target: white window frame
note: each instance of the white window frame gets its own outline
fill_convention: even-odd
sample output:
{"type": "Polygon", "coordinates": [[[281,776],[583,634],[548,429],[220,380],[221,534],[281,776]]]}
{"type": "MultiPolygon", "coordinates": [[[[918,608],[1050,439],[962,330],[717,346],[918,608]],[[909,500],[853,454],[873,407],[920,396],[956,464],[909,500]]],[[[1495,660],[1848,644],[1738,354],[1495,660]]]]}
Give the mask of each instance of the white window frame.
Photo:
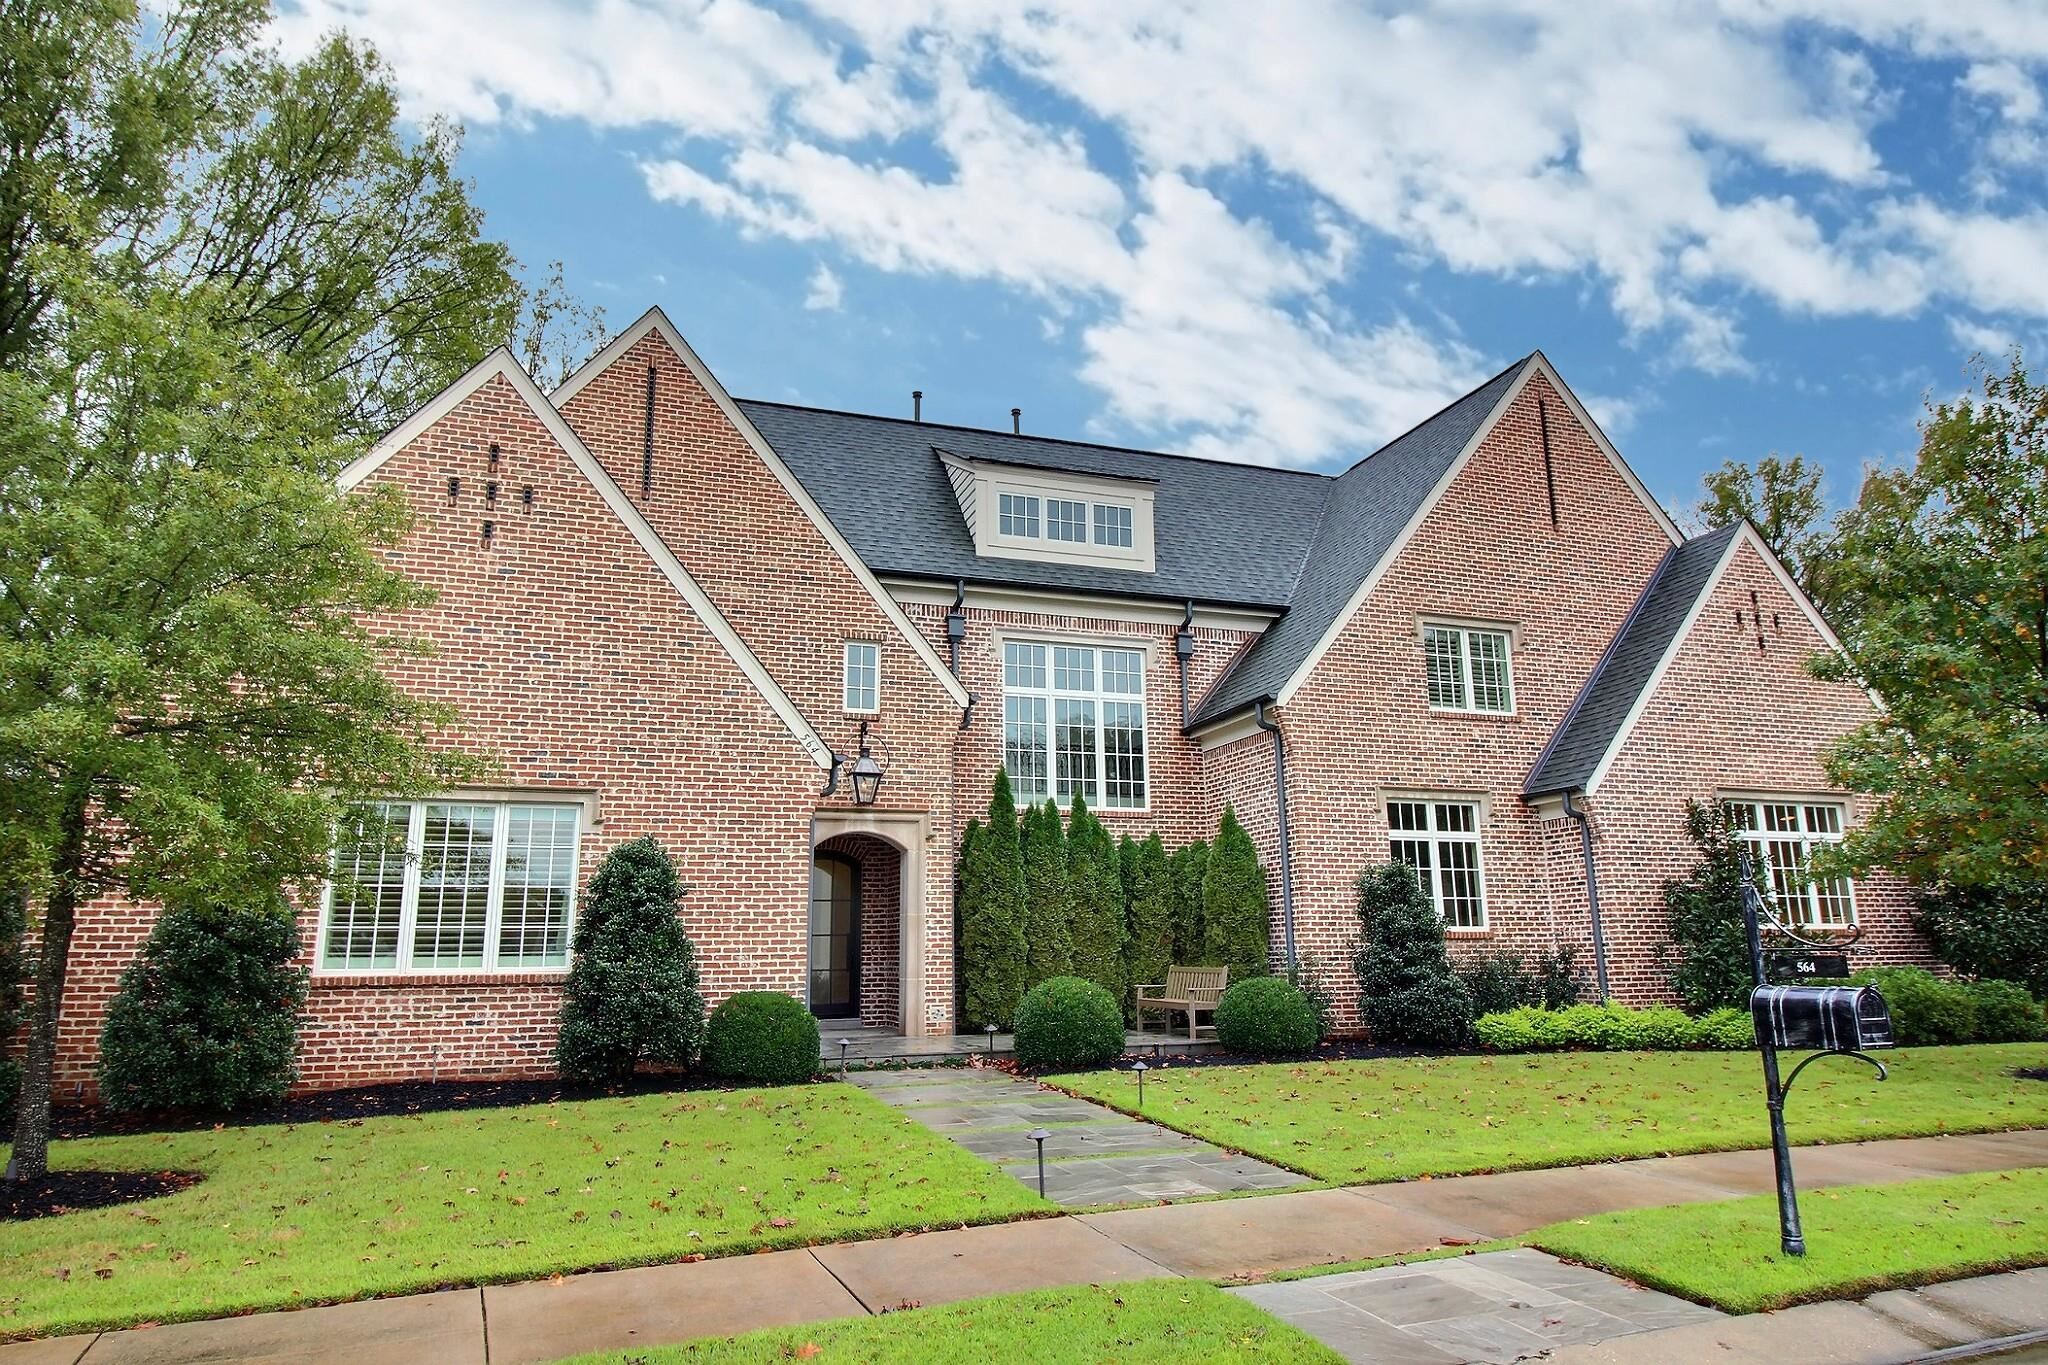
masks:
{"type": "Polygon", "coordinates": [[[1090,505],[1090,543],[1101,547],[1127,550],[1134,547],[1136,534],[1136,508],[1130,503],[1097,501],[1090,505]],[[1112,530],[1116,532],[1115,536],[1104,534],[1112,530]]]}
{"type": "Polygon", "coordinates": [[[1089,542],[1092,511],[1089,503],[1081,499],[1054,495],[1046,501],[1043,523],[1043,536],[1047,541],[1061,545],[1086,546],[1089,542]],[[1059,534],[1055,526],[1069,528],[1073,534],[1059,534]]]}
{"type": "Polygon", "coordinates": [[[1071,798],[1059,796],[1057,728],[1060,702],[1093,704],[1094,773],[1083,793],[1091,810],[1139,813],[1150,811],[1152,750],[1146,690],[1149,682],[1150,652],[1141,641],[998,636],[1004,691],[1003,762],[1009,768],[1014,702],[1042,703],[1044,713],[1043,784],[1012,770],[1008,773],[1020,803],[1057,799],[1062,809],[1071,808],[1071,798]],[[1137,780],[1143,785],[1143,799],[1134,805],[1107,801],[1110,753],[1105,714],[1107,705],[1135,705],[1140,743],[1137,780]],[[1084,651],[1092,656],[1089,672],[1093,686],[1086,689],[1058,686],[1056,660],[1058,650],[1084,651]],[[1016,648],[1044,650],[1044,686],[1018,685],[1011,683],[1010,650],[1016,648]],[[1107,690],[1102,658],[1107,653],[1129,654],[1135,661],[1137,688],[1135,692],[1107,690]]]}
{"type": "MultiPolygon", "coordinates": [[[[509,799],[494,796],[458,793],[410,801],[373,802],[367,804],[408,808],[396,958],[391,966],[328,964],[328,939],[337,886],[331,877],[324,889],[313,954],[315,976],[434,976],[554,974],[566,973],[571,963],[580,889],[581,839],[590,820],[590,803],[571,793],[559,798],[537,796],[509,799]],[[473,966],[414,965],[413,957],[421,885],[420,854],[423,847],[427,808],[438,805],[480,806],[493,808],[493,829],[481,965],[473,966]],[[520,807],[574,812],[568,856],[571,869],[562,964],[498,966],[509,839],[507,834],[511,812],[520,807]]],[[[338,861],[342,850],[337,846],[330,857],[338,861]]]]}
{"type": "Polygon", "coordinates": [[[1512,716],[1516,710],[1513,660],[1515,641],[1513,628],[1503,625],[1430,619],[1422,621],[1419,636],[1423,654],[1425,693],[1430,711],[1451,714],[1496,716],[1512,716]],[[1473,636],[1498,637],[1501,650],[1502,683],[1506,702],[1504,707],[1481,707],[1476,704],[1477,689],[1474,685],[1473,636]],[[1455,637],[1460,704],[1440,703],[1431,692],[1429,678],[1431,655],[1431,634],[1440,631],[1455,637]]]}
{"type": "Polygon", "coordinates": [[[1850,931],[1858,925],[1854,878],[1843,876],[1822,880],[1806,876],[1815,848],[1841,843],[1848,827],[1848,806],[1841,800],[1807,794],[1722,794],[1721,805],[1730,816],[1735,837],[1750,850],[1759,888],[1792,928],[1828,931],[1850,931]],[[1777,846],[1794,846],[1796,867],[1782,866],[1777,846]],[[1768,828],[1770,824],[1782,821],[1788,810],[1798,829],[1768,828]],[[1818,819],[1818,812],[1828,812],[1828,819],[1818,819]],[[1804,880],[1802,885],[1792,885],[1795,878],[1804,880]]]}
{"type": "Polygon", "coordinates": [[[1007,489],[999,491],[996,501],[998,533],[1004,540],[1023,541],[1035,541],[1041,536],[1043,499],[1038,493],[1007,489]],[[1029,530],[1013,529],[1017,523],[1028,524],[1029,530]]]}
{"type": "Polygon", "coordinates": [[[879,642],[864,640],[847,640],[843,648],[842,698],[844,710],[849,714],[878,714],[880,710],[881,680],[879,642]],[[863,689],[856,681],[858,671],[865,671],[871,679],[863,689]],[[859,690],[871,693],[868,704],[862,705],[859,690]],[[856,663],[856,653],[865,653],[866,659],[856,663]]]}
{"type": "Polygon", "coordinates": [[[1401,855],[1400,844],[1425,844],[1428,861],[1427,876],[1417,867],[1418,876],[1448,934],[1482,934],[1491,931],[1483,851],[1483,833],[1487,815],[1485,803],[1469,795],[1401,793],[1386,796],[1383,813],[1387,824],[1389,859],[1415,869],[1415,862],[1401,855]],[[1449,845],[1469,846],[1477,912],[1476,922],[1460,923],[1446,916],[1445,876],[1465,869],[1450,867],[1442,852],[1449,845]],[[1394,807],[1421,807],[1424,825],[1413,830],[1395,827],[1394,807]],[[1445,807],[1470,811],[1470,830],[1446,827],[1445,807]]]}

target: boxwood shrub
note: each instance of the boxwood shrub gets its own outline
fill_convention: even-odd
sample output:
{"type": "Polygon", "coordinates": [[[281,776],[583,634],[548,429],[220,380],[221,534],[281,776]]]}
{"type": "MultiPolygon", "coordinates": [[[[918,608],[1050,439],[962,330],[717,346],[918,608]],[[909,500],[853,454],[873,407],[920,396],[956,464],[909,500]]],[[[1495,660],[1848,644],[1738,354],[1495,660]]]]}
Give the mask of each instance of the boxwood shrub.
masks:
{"type": "Polygon", "coordinates": [[[1888,1004],[1896,1043],[1905,1046],[1944,1045],[1984,1042],[2032,1041],[2042,1036],[2042,1011],[2023,987],[2005,981],[1965,981],[1944,979],[1917,967],[1885,967],[1858,972],[1851,980],[1859,984],[1876,984],[1888,1004]]]}
{"type": "Polygon", "coordinates": [[[1267,1057],[1296,1056],[1311,1050],[1319,1040],[1318,1016],[1314,1006],[1303,991],[1282,977],[1261,977],[1240,981],[1228,987],[1218,1002],[1215,1019],[1218,1041],[1229,1051],[1267,1057]]]}
{"type": "Polygon", "coordinates": [[[817,1021],[800,1001],[779,992],[757,991],[733,994],[713,1010],[709,1020],[703,1065],[712,1075],[732,1080],[765,1084],[793,1084],[811,1079],[819,1070],[820,1038],[817,1021]]]}
{"type": "Polygon", "coordinates": [[[1745,1049],[1754,1043],[1748,1012],[1730,1008],[1717,1009],[1694,1018],[1672,1008],[1637,1009],[1624,1006],[1583,1004],[1560,1010],[1528,1007],[1480,1016],[1473,1028],[1480,1045],[1497,1052],[1520,1052],[1574,1048],[1600,1050],[1745,1049]]]}
{"type": "Polygon", "coordinates": [[[1017,1010],[1014,1035],[1017,1061],[1024,1066],[1059,1069],[1100,1066],[1120,1055],[1125,1044],[1122,1009],[1116,997],[1101,986],[1078,977],[1064,976],[1046,979],[1027,992],[1017,1010]]]}

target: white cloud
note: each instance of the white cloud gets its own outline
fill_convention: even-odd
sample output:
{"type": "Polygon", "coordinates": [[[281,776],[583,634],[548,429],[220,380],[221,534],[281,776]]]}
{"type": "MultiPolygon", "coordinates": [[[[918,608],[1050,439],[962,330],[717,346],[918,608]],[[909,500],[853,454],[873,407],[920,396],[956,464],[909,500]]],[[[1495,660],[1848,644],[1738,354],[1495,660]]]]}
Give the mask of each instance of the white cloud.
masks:
{"type": "Polygon", "coordinates": [[[819,263],[815,268],[808,282],[803,306],[806,310],[821,311],[837,311],[842,307],[844,293],[842,281],[824,263],[819,263]]]}
{"type": "Polygon", "coordinates": [[[1947,321],[1947,328],[1952,339],[1960,346],[1989,358],[1997,358],[2009,353],[2019,342],[2014,333],[1981,320],[1952,315],[1947,321]]]}
{"type": "Polygon", "coordinates": [[[1333,460],[1396,429],[1489,365],[1415,303],[1350,317],[1340,298],[1398,299],[1417,266],[1509,280],[1577,281],[1596,293],[1638,343],[1710,373],[1747,372],[1742,320],[1759,306],[1822,316],[1912,316],[1935,310],[2048,318],[2048,217],[2031,204],[1995,213],[2006,175],[2044,160],[2042,70],[2048,66],[2048,7],[2037,0],[1631,0],[1575,7],[1548,0],[1440,0],[1388,12],[1348,0],[1129,0],[1110,6],[1083,0],[793,0],[594,0],[590,5],[490,0],[302,0],[278,25],[287,46],[343,25],[386,51],[410,110],[513,125],[551,117],[651,132],[639,165],[650,193],[762,237],[816,245],[880,270],[996,282],[1028,296],[1081,346],[1081,371],[1114,419],[1248,459],[1333,460]],[[1930,60],[1999,118],[1968,177],[1979,202],[1946,202],[1880,154],[1876,136],[1901,106],[1889,72],[1930,60]],[[1250,203],[1288,204],[1285,230],[1257,221],[1250,203]]]}

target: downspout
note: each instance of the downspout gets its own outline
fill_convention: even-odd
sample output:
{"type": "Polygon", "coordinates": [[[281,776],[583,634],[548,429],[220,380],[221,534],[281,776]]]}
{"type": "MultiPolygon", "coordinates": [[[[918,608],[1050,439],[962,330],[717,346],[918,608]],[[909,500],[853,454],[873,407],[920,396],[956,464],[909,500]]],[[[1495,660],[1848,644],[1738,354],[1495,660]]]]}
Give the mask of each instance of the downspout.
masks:
{"type": "Polygon", "coordinates": [[[1280,864],[1282,914],[1288,973],[1291,979],[1297,967],[1297,959],[1291,872],[1291,844],[1287,812],[1286,755],[1285,740],[1280,728],[1267,714],[1268,699],[1260,698],[1256,703],[1255,720],[1258,728],[1272,734],[1275,775],[1275,788],[1280,864]]]}
{"type": "Polygon", "coordinates": [[[1175,638],[1175,649],[1179,667],[1180,705],[1183,731],[1187,730],[1190,720],[1190,667],[1194,650],[1194,638],[1192,632],[1192,623],[1194,616],[1194,603],[1190,598],[1186,604],[1186,614],[1175,638]]]}
{"type": "MultiPolygon", "coordinates": [[[[966,592],[964,578],[956,579],[956,597],[946,619],[946,632],[949,654],[949,669],[957,681],[960,671],[960,652],[965,633],[964,607],[966,592]]],[[[963,732],[970,724],[977,694],[970,692],[963,711],[959,727],[963,732]]]]}
{"type": "Polygon", "coordinates": [[[1586,811],[1574,804],[1572,791],[1562,792],[1563,813],[1579,825],[1595,961],[1597,985],[1602,1003],[1609,1003],[1611,999],[1604,931],[1600,907],[1592,835],[1586,811]]]}

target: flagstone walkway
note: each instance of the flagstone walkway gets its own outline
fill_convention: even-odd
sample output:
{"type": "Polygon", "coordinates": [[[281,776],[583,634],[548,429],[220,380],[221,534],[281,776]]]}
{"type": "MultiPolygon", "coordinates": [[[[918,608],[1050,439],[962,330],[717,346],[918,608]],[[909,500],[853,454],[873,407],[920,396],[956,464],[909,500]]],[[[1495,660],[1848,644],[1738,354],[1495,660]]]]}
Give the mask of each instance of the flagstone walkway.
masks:
{"type": "Polygon", "coordinates": [[[1045,1197],[1068,1207],[1151,1202],[1202,1195],[1278,1189],[1309,1183],[1311,1178],[997,1071],[955,1068],[947,1071],[878,1071],[851,1074],[848,1081],[1036,1189],[1039,1183],[1036,1145],[1026,1135],[1037,1127],[1053,1135],[1045,1141],[1045,1197]]]}

